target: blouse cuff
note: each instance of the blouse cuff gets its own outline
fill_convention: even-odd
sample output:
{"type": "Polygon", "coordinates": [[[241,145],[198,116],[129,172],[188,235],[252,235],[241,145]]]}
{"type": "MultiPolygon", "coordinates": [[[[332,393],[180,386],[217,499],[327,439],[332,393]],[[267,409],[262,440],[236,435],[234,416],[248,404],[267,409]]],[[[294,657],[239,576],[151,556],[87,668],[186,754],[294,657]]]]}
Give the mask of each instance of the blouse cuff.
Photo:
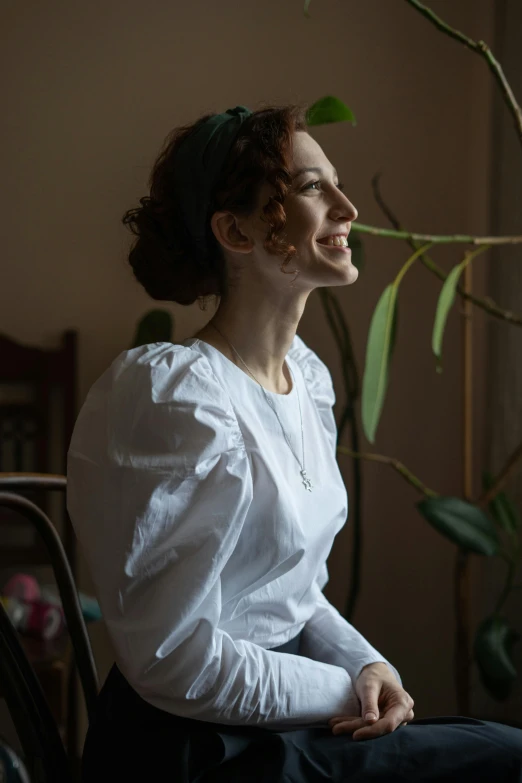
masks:
{"type": "Polygon", "coordinates": [[[348,673],[355,684],[363,668],[371,663],[382,662],[388,666],[398,681],[402,686],[402,680],[396,668],[385,658],[333,607],[320,590],[316,581],[315,586],[318,595],[315,612],[305,625],[303,631],[303,639],[301,649],[304,654],[316,660],[326,662],[344,668],[348,673]]]}

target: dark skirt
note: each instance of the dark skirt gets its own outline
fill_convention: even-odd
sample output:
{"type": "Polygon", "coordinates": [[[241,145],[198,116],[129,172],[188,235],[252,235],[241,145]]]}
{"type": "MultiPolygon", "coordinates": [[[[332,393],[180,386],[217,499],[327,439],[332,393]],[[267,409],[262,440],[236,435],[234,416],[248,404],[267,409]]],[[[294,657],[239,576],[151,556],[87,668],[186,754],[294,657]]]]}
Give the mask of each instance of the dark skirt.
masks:
{"type": "MultiPolygon", "coordinates": [[[[88,730],[82,762],[82,783],[146,783],[322,783],[329,781],[352,783],[405,783],[410,781],[432,783],[522,783],[522,730],[492,722],[460,717],[441,717],[418,719],[384,736],[364,741],[353,741],[350,735],[333,735],[328,727],[279,732],[253,726],[230,726],[174,716],[147,703],[130,686],[117,667],[113,666],[99,696],[97,713],[88,730]]],[[[296,637],[274,651],[298,654],[300,637],[296,637]]]]}

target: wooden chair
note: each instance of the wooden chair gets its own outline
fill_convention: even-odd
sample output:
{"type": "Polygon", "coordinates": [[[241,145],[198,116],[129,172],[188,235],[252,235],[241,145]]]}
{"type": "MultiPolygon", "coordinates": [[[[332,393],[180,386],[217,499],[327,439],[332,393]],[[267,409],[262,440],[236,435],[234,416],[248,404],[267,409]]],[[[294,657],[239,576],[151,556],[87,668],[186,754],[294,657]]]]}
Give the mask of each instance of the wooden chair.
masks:
{"type": "MultiPolygon", "coordinates": [[[[0,602],[0,679],[4,687],[4,695],[25,755],[24,761],[33,780],[39,783],[71,783],[78,778],[74,760],[68,756],[63,745],[58,726],[34,671],[4,608],[0,602]]],[[[0,474],[0,509],[15,510],[34,527],[47,554],[47,560],[52,566],[62,603],[84,694],[88,717],[92,719],[98,692],[97,672],[72,572],[60,538],[48,517],[35,503],[20,494],[22,490],[31,491],[55,489],[64,491],[67,479],[63,476],[40,476],[32,474],[0,474]]]]}
{"type": "MultiPolygon", "coordinates": [[[[53,350],[23,345],[0,334],[0,472],[9,473],[65,474],[67,451],[76,417],[76,332],[66,330],[59,347],[53,350]]],[[[56,720],[66,740],[69,755],[77,755],[77,694],[75,669],[67,634],[52,643],[20,636],[25,652],[36,672],[56,720]]],[[[19,507],[5,507],[0,510],[0,568],[5,571],[28,571],[49,564],[48,551],[21,513],[19,507]]],[[[56,526],[60,529],[66,555],[74,578],[76,578],[76,540],[66,511],[65,492],[61,492],[59,498],[51,498],[46,486],[34,483],[20,487],[20,491],[49,516],[51,505],[56,526]]]]}

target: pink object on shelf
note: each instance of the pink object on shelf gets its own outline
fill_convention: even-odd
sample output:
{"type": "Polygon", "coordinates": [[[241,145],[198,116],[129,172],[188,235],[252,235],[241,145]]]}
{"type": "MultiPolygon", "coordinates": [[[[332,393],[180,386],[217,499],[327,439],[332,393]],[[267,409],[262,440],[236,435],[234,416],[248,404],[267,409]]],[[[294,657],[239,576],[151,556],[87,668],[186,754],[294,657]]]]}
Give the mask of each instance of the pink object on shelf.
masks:
{"type": "Polygon", "coordinates": [[[15,628],[22,633],[47,640],[52,640],[61,634],[65,627],[64,616],[61,607],[39,600],[30,602],[26,602],[14,597],[3,596],[2,601],[9,617],[15,628]]]}
{"type": "Polygon", "coordinates": [[[8,581],[2,590],[2,594],[8,597],[12,597],[27,602],[32,602],[40,599],[40,587],[36,579],[29,574],[19,573],[12,576],[8,581]]]}
{"type": "Polygon", "coordinates": [[[13,625],[22,633],[48,640],[54,639],[61,634],[65,626],[64,614],[61,605],[47,599],[43,595],[37,580],[31,575],[19,573],[9,579],[2,591],[2,600],[13,625]]]}
{"type": "Polygon", "coordinates": [[[25,632],[41,637],[47,640],[53,639],[60,635],[64,627],[64,622],[63,613],[61,607],[42,601],[34,601],[28,604],[30,610],[28,614],[25,632]]]}

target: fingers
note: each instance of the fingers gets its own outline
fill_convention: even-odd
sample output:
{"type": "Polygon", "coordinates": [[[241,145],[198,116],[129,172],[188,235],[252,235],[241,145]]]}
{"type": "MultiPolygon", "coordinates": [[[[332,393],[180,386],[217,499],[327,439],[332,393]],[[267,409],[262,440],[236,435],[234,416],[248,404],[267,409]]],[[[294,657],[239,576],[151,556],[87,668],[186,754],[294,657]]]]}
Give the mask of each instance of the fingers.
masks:
{"type": "Polygon", "coordinates": [[[332,733],[336,735],[339,734],[351,734],[364,726],[368,725],[368,721],[365,721],[363,717],[345,716],[332,719],[329,723],[332,728],[332,733]]]}
{"type": "Polygon", "coordinates": [[[407,725],[407,723],[414,719],[414,714],[413,710],[410,710],[407,716],[405,721],[401,723],[401,726],[407,725]]]}
{"type": "Polygon", "coordinates": [[[398,705],[385,713],[379,712],[379,719],[368,721],[359,716],[340,716],[332,718],[329,722],[333,734],[352,734],[354,740],[361,740],[368,739],[390,733],[399,727],[404,726],[415,717],[412,708],[404,715],[404,709],[398,705]]]}
{"type": "Polygon", "coordinates": [[[376,721],[379,716],[379,695],[381,691],[381,682],[377,679],[367,679],[369,680],[364,680],[360,687],[359,694],[361,705],[361,716],[368,721],[376,721]]]}
{"type": "Polygon", "coordinates": [[[329,720],[329,726],[333,726],[341,722],[348,722],[352,721],[363,720],[361,716],[357,716],[353,715],[354,716],[341,716],[335,717],[329,720]]]}
{"type": "Polygon", "coordinates": [[[404,723],[407,723],[410,718],[410,713],[413,718],[413,712],[410,708],[404,715],[404,707],[401,705],[397,705],[386,712],[382,718],[371,725],[364,726],[356,730],[352,735],[354,740],[363,740],[378,737],[392,732],[404,723]]]}

